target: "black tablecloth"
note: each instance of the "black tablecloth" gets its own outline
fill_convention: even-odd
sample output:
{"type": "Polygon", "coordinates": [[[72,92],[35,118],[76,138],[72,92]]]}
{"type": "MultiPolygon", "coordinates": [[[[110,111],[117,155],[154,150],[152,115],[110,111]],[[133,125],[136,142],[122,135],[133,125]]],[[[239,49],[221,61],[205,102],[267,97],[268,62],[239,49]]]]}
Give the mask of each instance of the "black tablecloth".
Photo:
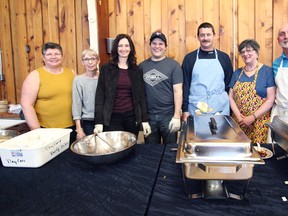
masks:
{"type": "Polygon", "coordinates": [[[113,164],[105,166],[96,166],[81,159],[69,149],[64,152],[46,164],[39,168],[11,168],[0,166],[0,215],[83,215],[136,215],[134,216],[144,215],[147,210],[149,202],[156,179],[159,166],[164,149],[163,145],[136,145],[134,149],[123,159],[113,164]]]}
{"type": "MultiPolygon", "coordinates": [[[[281,197],[285,196],[288,200],[288,185],[284,184],[284,181],[288,180],[288,159],[278,161],[275,157],[265,160],[266,164],[264,165],[255,165],[253,175],[244,198],[243,200],[236,200],[230,198],[226,200],[211,200],[199,198],[195,199],[188,198],[187,194],[185,190],[184,183],[182,176],[181,164],[175,164],[176,152],[171,152],[170,148],[176,145],[168,145],[165,150],[165,153],[162,160],[161,166],[147,215],[151,216],[168,215],[193,215],[197,216],[202,215],[208,216],[217,215],[227,215],[231,216],[238,215],[267,215],[271,216],[278,215],[288,215],[288,202],[283,202],[281,197]]],[[[243,186],[243,181],[230,181],[230,187],[238,189],[243,186]]],[[[276,155],[279,156],[284,153],[280,147],[276,145],[276,155]]],[[[267,146],[271,149],[271,144],[267,146]]]]}

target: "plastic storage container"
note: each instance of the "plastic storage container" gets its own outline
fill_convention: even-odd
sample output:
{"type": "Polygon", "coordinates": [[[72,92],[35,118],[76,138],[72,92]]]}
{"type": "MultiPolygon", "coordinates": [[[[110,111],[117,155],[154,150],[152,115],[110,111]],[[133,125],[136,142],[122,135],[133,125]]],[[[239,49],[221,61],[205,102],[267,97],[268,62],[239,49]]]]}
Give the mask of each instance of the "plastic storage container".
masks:
{"type": "Polygon", "coordinates": [[[1,159],[3,166],[8,167],[29,167],[34,168],[39,167],[43,165],[64,151],[69,148],[69,144],[71,129],[47,128],[39,128],[13,138],[4,142],[0,143],[0,153],[1,159]]]}

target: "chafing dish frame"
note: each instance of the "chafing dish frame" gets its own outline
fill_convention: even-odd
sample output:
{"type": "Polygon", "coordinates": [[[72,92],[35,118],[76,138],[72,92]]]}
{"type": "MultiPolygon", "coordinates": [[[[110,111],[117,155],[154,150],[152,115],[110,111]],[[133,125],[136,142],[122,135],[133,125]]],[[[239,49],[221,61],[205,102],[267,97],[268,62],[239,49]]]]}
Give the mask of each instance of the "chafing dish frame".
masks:
{"type": "MultiPolygon", "coordinates": [[[[223,158],[219,157],[215,159],[216,158],[202,157],[194,157],[189,155],[185,148],[187,147],[186,139],[188,131],[187,130],[187,123],[183,121],[182,125],[182,129],[180,134],[178,148],[177,147],[176,163],[182,163],[182,175],[186,192],[189,198],[219,199],[223,199],[234,198],[232,199],[242,200],[244,197],[250,181],[252,177],[254,164],[265,164],[264,160],[260,156],[258,152],[253,148],[251,143],[251,154],[247,157],[242,157],[237,160],[230,158],[225,157],[223,158]],[[213,179],[213,177],[208,178],[192,178],[186,175],[186,166],[191,166],[191,164],[199,167],[199,169],[205,172],[210,169],[211,166],[215,166],[216,170],[221,169],[221,165],[228,166],[226,171],[229,172],[229,167],[236,172],[243,168],[242,166],[246,167],[246,171],[250,169],[250,173],[243,177],[239,177],[234,179],[230,177],[224,178],[217,178],[213,179]],[[245,180],[246,182],[245,186],[240,194],[236,194],[228,192],[226,185],[226,180],[245,180]],[[191,180],[201,181],[202,185],[202,193],[196,193],[190,192],[189,188],[187,183],[188,179],[191,180]]],[[[224,173],[226,168],[223,168],[224,173]]]]}
{"type": "Polygon", "coordinates": [[[266,123],[266,125],[270,128],[271,132],[272,146],[273,154],[276,155],[274,144],[276,143],[287,153],[283,155],[275,158],[278,160],[281,160],[287,158],[288,158],[288,134],[286,133],[282,130],[280,129],[287,129],[288,127],[288,116],[275,115],[272,121],[273,122],[266,123]],[[287,122],[286,122],[282,119],[280,118],[286,118],[287,120],[287,122]]]}
{"type": "Polygon", "coordinates": [[[184,164],[182,164],[182,176],[184,184],[185,191],[188,197],[188,198],[195,199],[199,198],[208,199],[225,199],[225,200],[230,198],[238,200],[243,200],[248,187],[251,180],[251,178],[244,180],[242,180],[244,185],[243,189],[238,194],[229,192],[227,188],[227,180],[200,180],[190,179],[185,177],[185,173],[183,168],[184,164]],[[188,181],[192,182],[193,180],[193,184],[201,185],[201,192],[190,190],[191,186],[188,181]]]}

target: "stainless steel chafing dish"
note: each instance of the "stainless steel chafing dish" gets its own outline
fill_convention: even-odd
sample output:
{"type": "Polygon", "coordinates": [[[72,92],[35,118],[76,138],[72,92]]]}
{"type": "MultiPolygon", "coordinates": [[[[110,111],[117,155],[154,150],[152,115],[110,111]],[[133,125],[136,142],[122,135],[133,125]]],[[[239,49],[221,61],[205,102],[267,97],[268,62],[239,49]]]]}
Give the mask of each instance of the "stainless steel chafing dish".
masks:
{"type": "Polygon", "coordinates": [[[191,194],[186,190],[189,196],[193,198],[201,197],[204,198],[231,198],[242,199],[249,182],[249,180],[241,195],[232,194],[227,191],[224,180],[248,180],[252,178],[253,172],[253,168],[255,164],[264,164],[264,162],[257,151],[252,146],[250,140],[230,116],[216,115],[201,115],[199,116],[189,117],[186,124],[184,122],[180,136],[176,159],[176,163],[182,163],[182,169],[185,186],[186,186],[186,178],[191,180],[203,180],[202,194],[191,194]]]}
{"type": "MultiPolygon", "coordinates": [[[[271,130],[271,135],[273,147],[274,154],[275,154],[274,145],[275,141],[284,151],[288,152],[288,116],[283,116],[279,115],[274,117],[271,123],[267,123],[267,124],[271,130]]],[[[283,159],[288,157],[288,153],[282,156],[276,158],[279,159],[277,160],[283,159]]]]}

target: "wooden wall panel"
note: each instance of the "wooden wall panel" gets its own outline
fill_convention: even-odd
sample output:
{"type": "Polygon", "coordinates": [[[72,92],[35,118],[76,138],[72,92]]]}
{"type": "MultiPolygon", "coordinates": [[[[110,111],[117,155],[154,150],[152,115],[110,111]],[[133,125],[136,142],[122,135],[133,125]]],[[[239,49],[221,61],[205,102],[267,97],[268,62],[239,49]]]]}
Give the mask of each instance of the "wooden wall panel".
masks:
{"type": "Polygon", "coordinates": [[[88,20],[88,16],[86,4],[83,5],[83,0],[79,1],[76,1],[75,4],[75,8],[77,8],[75,11],[75,22],[76,32],[80,32],[79,33],[76,38],[76,42],[77,50],[79,50],[80,51],[76,53],[77,58],[77,68],[75,68],[77,74],[81,74],[84,72],[84,68],[81,63],[81,58],[82,54],[81,50],[83,50],[89,48],[89,39],[91,38],[87,38],[87,35],[89,35],[88,20]],[[85,32],[86,32],[86,36],[85,38],[85,34],[82,33],[85,32]],[[84,11],[83,9],[84,6],[84,11]]]}
{"type": "Polygon", "coordinates": [[[273,37],[272,33],[273,28],[272,23],[272,10],[268,9],[271,4],[272,6],[272,0],[256,0],[255,3],[255,38],[258,43],[259,43],[260,47],[259,60],[260,62],[264,62],[271,66],[272,66],[273,57],[273,37]]]}
{"type": "Polygon", "coordinates": [[[217,40],[215,40],[214,44],[215,48],[219,49],[219,16],[219,0],[203,0],[202,5],[204,6],[202,7],[203,13],[203,21],[206,22],[212,23],[215,29],[216,36],[217,40]]]}
{"type": "Polygon", "coordinates": [[[43,37],[44,41],[43,42],[45,43],[49,41],[57,43],[61,42],[60,41],[59,29],[58,25],[60,17],[59,18],[58,9],[58,0],[42,0],[43,20],[43,37]]]}
{"type": "Polygon", "coordinates": [[[194,29],[192,28],[188,28],[188,26],[192,26],[193,24],[193,13],[191,13],[192,3],[193,3],[192,1],[188,1],[186,0],[184,3],[184,5],[187,7],[184,7],[184,16],[185,14],[184,20],[185,18],[184,25],[185,25],[184,32],[184,36],[185,50],[183,52],[185,53],[189,51],[189,48],[187,47],[192,46],[192,42],[194,41],[193,34],[194,36],[194,29]]]}
{"type": "MultiPolygon", "coordinates": [[[[261,46],[260,61],[271,66],[273,60],[281,54],[281,49],[277,42],[278,28],[288,21],[288,0],[95,0],[97,4],[97,12],[101,19],[98,23],[99,29],[99,48],[100,55],[105,57],[101,60],[101,64],[108,62],[109,56],[106,52],[106,46],[105,37],[114,37],[121,32],[131,35],[136,47],[137,58],[139,63],[150,56],[149,41],[152,32],[160,30],[165,34],[168,40],[168,46],[167,55],[175,59],[181,64],[184,56],[189,52],[198,48],[197,29],[202,22],[210,22],[214,25],[217,38],[215,42],[215,48],[219,48],[229,54],[235,69],[243,64],[238,54],[237,47],[242,40],[249,38],[255,38],[261,46]]],[[[89,46],[89,33],[87,0],[0,0],[0,45],[3,52],[2,57],[3,71],[5,75],[5,81],[0,81],[0,93],[1,99],[8,99],[9,103],[20,103],[20,93],[23,81],[29,72],[43,65],[41,51],[42,44],[49,41],[60,43],[64,51],[64,66],[72,68],[80,74],[84,72],[81,63],[81,52],[89,46]]]]}
{"type": "Polygon", "coordinates": [[[188,0],[185,0],[185,8],[184,6],[185,14],[185,43],[186,41],[185,53],[187,53],[193,50],[198,46],[197,33],[197,28],[199,24],[198,23],[202,22],[202,20],[200,21],[202,15],[202,11],[201,10],[201,15],[198,14],[200,10],[198,12],[196,9],[199,4],[199,0],[192,1],[188,0]]]}
{"type": "Polygon", "coordinates": [[[125,33],[125,34],[129,34],[131,37],[131,32],[128,32],[127,17],[128,16],[127,11],[127,1],[130,1],[128,0],[123,0],[119,1],[117,0],[116,8],[117,12],[117,22],[116,26],[117,32],[116,34],[125,33]]]}
{"type": "MultiPolygon", "coordinates": [[[[144,48],[145,50],[144,32],[144,28],[140,28],[140,29],[135,31],[135,29],[139,29],[138,28],[139,23],[143,23],[144,21],[144,14],[143,1],[137,0],[133,0],[133,10],[132,12],[134,17],[133,30],[134,42],[136,51],[136,55],[138,51],[142,53],[145,53],[144,48]]],[[[137,61],[139,63],[143,61],[144,59],[144,55],[142,55],[142,58],[138,58],[137,61]]]]}
{"type": "Polygon", "coordinates": [[[235,50],[237,51],[236,47],[237,45],[237,40],[236,42],[234,23],[235,25],[236,21],[234,14],[235,14],[235,9],[234,4],[235,6],[235,0],[229,1],[224,0],[220,0],[219,5],[220,3],[219,13],[222,16],[219,16],[219,49],[225,52],[229,55],[231,60],[235,63],[237,56],[233,54],[235,53],[236,54],[235,50]]]}
{"type": "Polygon", "coordinates": [[[109,0],[108,2],[109,24],[109,33],[110,37],[115,38],[115,37],[117,34],[117,30],[116,28],[117,24],[116,20],[117,22],[116,16],[117,18],[117,6],[116,1],[111,1],[109,0]]]}
{"type": "Polygon", "coordinates": [[[43,30],[42,21],[42,5],[40,0],[30,0],[26,2],[26,6],[27,26],[27,45],[28,45],[27,49],[29,61],[29,64],[30,68],[37,68],[42,66],[42,56],[41,47],[43,43],[42,28],[43,30]]]}
{"type": "Polygon", "coordinates": [[[81,59],[81,53],[84,49],[89,48],[89,31],[87,19],[87,0],[26,0],[22,1],[14,0],[0,0],[0,24],[1,28],[0,35],[0,46],[3,51],[2,59],[3,69],[5,76],[5,81],[0,81],[0,92],[1,99],[7,99],[9,103],[19,103],[22,85],[23,82],[29,72],[39,67],[43,66],[41,49],[43,44],[49,41],[53,42],[60,43],[63,48],[64,56],[64,62],[63,66],[72,68],[79,73],[83,73],[83,68],[80,63],[81,59]]]}
{"type": "MultiPolygon", "coordinates": [[[[98,5],[97,8],[97,14],[100,19],[99,21],[98,19],[98,34],[99,42],[98,40],[99,48],[99,53],[101,57],[100,64],[100,66],[104,63],[108,62],[110,56],[109,55],[107,52],[106,45],[106,38],[109,37],[109,29],[108,24],[109,18],[109,14],[107,1],[97,0],[98,5]],[[107,2],[106,3],[106,4],[103,3],[107,2]]],[[[85,28],[87,29],[87,33],[82,35],[90,36],[89,35],[89,28],[88,23],[84,24],[85,28]]],[[[85,9],[87,12],[87,6],[86,9],[83,3],[83,13],[85,13],[85,9]]],[[[87,0],[83,0],[81,1],[85,1],[87,0]]],[[[85,40],[85,36],[83,39],[85,40]]]]}
{"type": "MultiPolygon", "coordinates": [[[[239,43],[248,38],[255,38],[266,51],[260,54],[261,61],[266,64],[271,65],[273,49],[275,49],[272,43],[274,30],[272,25],[273,9],[275,2],[280,6],[285,9],[285,4],[288,0],[263,0],[192,0],[143,0],[136,3],[143,4],[144,14],[143,25],[135,25],[134,19],[134,36],[137,31],[144,34],[146,45],[144,49],[138,46],[139,39],[135,40],[137,47],[137,53],[138,59],[144,59],[150,57],[149,44],[147,41],[153,31],[160,30],[167,36],[168,42],[168,46],[167,55],[182,63],[183,57],[189,52],[199,47],[199,42],[197,39],[197,27],[203,22],[210,22],[214,25],[216,33],[215,47],[224,51],[229,54],[235,69],[243,64],[242,60],[238,54],[237,47],[239,43]]],[[[126,28],[131,28],[132,19],[136,16],[130,16],[129,13],[117,10],[114,11],[109,9],[111,14],[118,12],[113,21],[115,26],[110,26],[110,28],[116,29],[116,33],[125,30],[123,23],[125,13],[127,17],[128,21],[126,28]]],[[[122,8],[126,5],[126,11],[133,10],[134,5],[129,4],[127,0],[120,2],[122,8]]],[[[120,1],[112,0],[108,0],[110,5],[117,5],[120,1]]],[[[141,20],[140,15],[136,19],[141,20]]]]}
{"type": "Polygon", "coordinates": [[[134,20],[135,18],[134,19],[135,12],[134,14],[133,0],[127,0],[127,29],[128,33],[134,40],[135,42],[134,35],[134,20]]]}
{"type": "Polygon", "coordinates": [[[167,54],[172,58],[177,59],[178,55],[179,39],[179,14],[178,1],[169,1],[168,6],[167,4],[168,10],[168,22],[166,22],[168,25],[168,32],[166,31],[163,32],[166,36],[168,39],[168,45],[169,45],[167,54]]]}
{"type": "Polygon", "coordinates": [[[25,1],[10,0],[10,8],[14,8],[14,9],[11,14],[10,12],[11,18],[11,23],[13,28],[12,35],[12,44],[13,54],[14,69],[15,75],[14,79],[16,95],[16,101],[20,101],[20,94],[23,80],[24,80],[30,68],[29,65],[28,55],[26,50],[27,48],[27,43],[26,18],[25,1]]]}
{"type": "Polygon", "coordinates": [[[1,8],[0,17],[0,44],[2,51],[2,69],[3,73],[5,76],[5,80],[0,82],[1,100],[6,99],[10,102],[11,102],[15,103],[16,101],[15,82],[14,84],[15,77],[13,60],[12,43],[11,23],[10,20],[10,9],[9,0],[4,0],[0,1],[0,10],[1,8]]]}
{"type": "MultiPolygon", "coordinates": [[[[149,14],[151,18],[150,19],[151,22],[147,25],[150,25],[151,27],[151,31],[150,33],[158,30],[162,30],[163,32],[163,29],[161,29],[163,26],[162,22],[162,18],[161,16],[163,12],[164,14],[166,8],[161,8],[164,7],[163,2],[164,1],[158,0],[148,0],[147,2],[150,2],[150,14],[149,14]]],[[[145,0],[144,4],[146,4],[146,2],[145,0]]],[[[166,0],[165,2],[167,2],[166,0]]]]}
{"type": "Polygon", "coordinates": [[[144,0],[143,1],[143,7],[144,15],[143,13],[144,19],[143,23],[144,29],[144,48],[143,55],[138,55],[138,52],[140,51],[137,51],[138,58],[142,60],[143,60],[149,57],[150,55],[150,51],[149,46],[150,40],[151,24],[149,23],[153,23],[151,21],[151,2],[150,0],[148,1],[146,0],[144,5],[144,0]]]}
{"type": "MultiPolygon", "coordinates": [[[[163,32],[166,36],[168,41],[168,44],[170,44],[169,38],[170,40],[169,34],[172,33],[168,31],[173,27],[168,24],[171,22],[170,15],[171,17],[171,11],[169,7],[169,3],[170,1],[163,0],[161,1],[160,12],[158,12],[161,16],[161,26],[158,27],[158,29],[150,29],[152,30],[150,34],[151,35],[154,31],[159,30],[163,32]]],[[[170,47],[168,47],[168,49],[167,53],[169,53],[170,47]]],[[[154,21],[151,17],[151,21],[154,22],[154,21]]],[[[153,16],[153,14],[150,15],[153,16]]]]}
{"type": "Polygon", "coordinates": [[[76,51],[76,34],[75,29],[76,31],[75,22],[75,13],[74,2],[69,0],[59,0],[58,4],[59,22],[59,28],[60,42],[63,49],[64,51],[65,49],[63,63],[66,67],[71,68],[75,71],[76,71],[77,66],[77,62],[75,58],[74,57],[77,52],[76,51]]]}
{"type": "Polygon", "coordinates": [[[185,26],[186,28],[185,21],[185,0],[179,0],[179,6],[178,4],[179,14],[179,36],[178,41],[179,39],[179,45],[178,50],[179,48],[178,56],[175,57],[181,61],[183,60],[186,53],[185,33],[185,26]]]}

